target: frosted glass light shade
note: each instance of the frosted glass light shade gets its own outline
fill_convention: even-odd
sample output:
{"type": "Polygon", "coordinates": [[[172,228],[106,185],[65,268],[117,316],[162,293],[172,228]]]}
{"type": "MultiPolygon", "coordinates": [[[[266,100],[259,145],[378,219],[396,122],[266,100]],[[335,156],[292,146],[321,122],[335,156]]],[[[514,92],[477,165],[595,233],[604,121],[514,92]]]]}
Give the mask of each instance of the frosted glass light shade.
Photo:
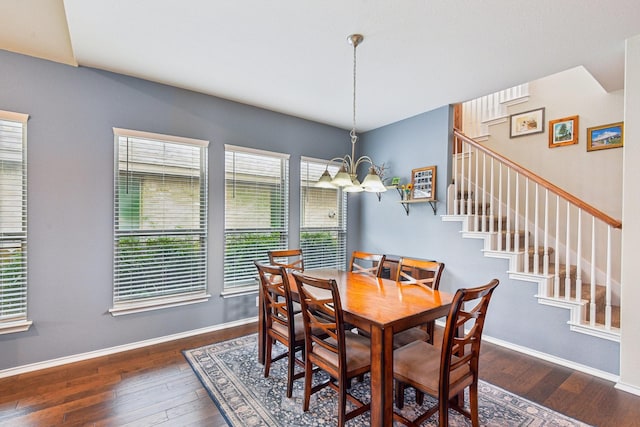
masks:
{"type": "Polygon", "coordinates": [[[352,185],[352,181],[351,177],[346,171],[344,167],[342,167],[336,175],[331,182],[333,185],[343,187],[352,185]]]}
{"type": "Polygon", "coordinates": [[[375,192],[379,193],[387,191],[386,187],[385,187],[380,178],[372,168],[369,174],[365,178],[362,185],[365,191],[370,192],[375,192]]]}
{"type": "Polygon", "coordinates": [[[343,189],[344,192],[351,193],[355,193],[364,191],[363,187],[359,181],[355,176],[351,182],[351,185],[345,186],[343,189]]]}
{"type": "Polygon", "coordinates": [[[325,170],[315,185],[315,187],[322,188],[335,188],[335,184],[332,184],[332,179],[328,171],[329,170],[325,170]]]}

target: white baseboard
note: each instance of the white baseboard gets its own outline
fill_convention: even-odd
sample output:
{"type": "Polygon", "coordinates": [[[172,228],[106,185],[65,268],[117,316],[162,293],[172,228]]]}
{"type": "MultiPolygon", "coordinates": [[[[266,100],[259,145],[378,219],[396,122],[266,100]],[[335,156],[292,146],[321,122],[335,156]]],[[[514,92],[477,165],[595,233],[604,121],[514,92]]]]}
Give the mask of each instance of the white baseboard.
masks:
{"type": "Polygon", "coordinates": [[[3,370],[0,370],[0,378],[2,378],[71,363],[131,350],[175,340],[221,330],[258,321],[258,317],[254,317],[231,322],[165,336],[141,341],[108,348],[98,350],[54,359],[16,367],[3,370]]]}
{"type": "Polygon", "coordinates": [[[619,376],[611,373],[599,370],[594,368],[538,351],[484,335],[483,335],[482,339],[488,342],[534,357],[562,366],[616,383],[619,381],[619,376]]]}
{"type": "MultiPolygon", "coordinates": [[[[254,317],[184,332],[103,349],[59,358],[11,368],[0,371],[0,378],[6,377],[81,361],[135,349],[202,334],[255,322],[259,319],[254,317]]],[[[615,388],[640,396],[640,388],[619,382],[619,376],[538,351],[484,335],[483,340],[521,353],[604,379],[617,383],[615,388]]],[[[444,322],[438,321],[439,326],[444,326],[444,322]]]]}
{"type": "MultiPolygon", "coordinates": [[[[619,376],[608,372],[603,371],[555,356],[512,343],[483,334],[482,340],[512,350],[543,360],[562,366],[581,372],[619,384],[619,376]]],[[[445,326],[445,322],[441,320],[435,321],[439,326],[443,327],[445,326]]]]}
{"type": "Polygon", "coordinates": [[[615,388],[632,394],[640,396],[640,387],[635,386],[627,384],[621,382],[617,382],[615,386],[615,388]]]}

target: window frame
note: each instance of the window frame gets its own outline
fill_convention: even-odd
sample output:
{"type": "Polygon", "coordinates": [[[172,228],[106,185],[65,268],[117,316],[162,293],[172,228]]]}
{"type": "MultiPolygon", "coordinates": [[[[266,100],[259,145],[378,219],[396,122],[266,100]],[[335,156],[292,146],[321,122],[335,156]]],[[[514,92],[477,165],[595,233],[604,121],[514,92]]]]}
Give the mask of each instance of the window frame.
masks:
{"type": "MultiPolygon", "coordinates": [[[[253,260],[268,262],[267,250],[288,248],[289,234],[289,190],[290,182],[289,165],[290,155],[286,153],[281,153],[240,146],[225,144],[225,175],[223,180],[225,204],[224,209],[225,214],[223,240],[223,289],[221,294],[223,297],[255,293],[259,286],[257,269],[253,266],[253,260]],[[228,153],[250,156],[262,156],[271,160],[280,160],[278,183],[274,187],[275,192],[281,196],[277,204],[269,204],[270,209],[274,206],[281,212],[277,219],[280,225],[276,227],[272,226],[265,227],[256,224],[252,227],[229,227],[230,209],[228,205],[228,193],[229,188],[227,176],[228,170],[228,153]],[[246,251],[247,256],[239,257],[230,254],[228,245],[229,237],[242,235],[259,237],[267,234],[278,235],[277,244],[256,244],[250,247],[251,251],[246,251]],[[243,275],[235,274],[229,272],[231,265],[236,265],[231,261],[238,261],[246,264],[244,268],[247,273],[243,275]],[[249,267],[249,259],[252,263],[249,267]]],[[[235,187],[237,181],[235,177],[230,183],[235,187]]],[[[272,178],[278,173],[274,168],[272,178]]],[[[270,210],[272,224],[273,222],[273,212],[270,210]]],[[[240,221],[235,216],[235,220],[240,221]]],[[[231,166],[235,167],[235,163],[231,166]]]]}
{"type": "Polygon", "coordinates": [[[0,110],[0,121],[19,123],[21,127],[21,138],[20,163],[21,181],[20,185],[21,203],[21,231],[7,233],[0,231],[0,242],[17,241],[21,248],[20,275],[21,273],[23,285],[20,290],[22,294],[17,303],[23,308],[16,314],[0,320],[0,334],[23,332],[28,330],[34,322],[28,319],[28,291],[29,285],[28,280],[28,232],[27,228],[28,222],[28,193],[27,142],[27,123],[29,118],[28,114],[19,113],[0,110]]]}
{"type": "MultiPolygon", "coordinates": [[[[211,296],[208,290],[208,151],[209,141],[119,128],[114,128],[114,169],[113,236],[114,240],[113,259],[113,275],[112,306],[108,311],[114,316],[129,314],[208,301],[211,296]],[[199,149],[199,175],[198,224],[195,228],[182,230],[178,227],[173,228],[144,230],[141,225],[136,228],[129,226],[120,229],[119,190],[122,183],[119,150],[120,138],[127,138],[140,141],[156,141],[166,148],[167,144],[195,147],[199,149]],[[118,288],[118,274],[122,272],[118,267],[118,243],[120,239],[133,238],[154,239],[177,239],[174,244],[190,251],[188,257],[192,256],[197,267],[186,269],[180,277],[187,278],[195,271],[198,285],[193,289],[177,287],[183,292],[168,293],[167,289],[174,285],[166,285],[172,281],[164,282],[160,288],[166,290],[155,295],[139,298],[123,298],[118,296],[120,292],[129,288],[118,288]],[[189,248],[188,237],[196,241],[197,249],[189,248]]],[[[156,175],[163,178],[168,175],[166,162],[159,165],[162,172],[156,175]]],[[[153,177],[154,173],[149,173],[148,177],[153,177]]],[[[184,284],[191,282],[183,280],[184,284]]],[[[149,253],[154,249],[148,249],[149,253]]]]}
{"type": "Polygon", "coordinates": [[[337,205],[338,225],[334,227],[316,226],[318,227],[305,227],[306,198],[307,192],[304,187],[311,188],[311,185],[305,185],[305,181],[310,182],[317,182],[316,176],[310,179],[308,169],[305,165],[311,163],[316,166],[320,166],[320,169],[328,168],[331,174],[335,175],[341,164],[325,160],[302,156],[300,162],[300,225],[299,236],[300,246],[303,250],[305,261],[305,269],[324,268],[331,268],[346,269],[347,261],[347,236],[348,202],[347,193],[340,188],[336,188],[337,205]],[[339,252],[334,257],[335,262],[317,262],[314,255],[306,247],[304,233],[322,233],[324,232],[337,235],[339,252]]]}

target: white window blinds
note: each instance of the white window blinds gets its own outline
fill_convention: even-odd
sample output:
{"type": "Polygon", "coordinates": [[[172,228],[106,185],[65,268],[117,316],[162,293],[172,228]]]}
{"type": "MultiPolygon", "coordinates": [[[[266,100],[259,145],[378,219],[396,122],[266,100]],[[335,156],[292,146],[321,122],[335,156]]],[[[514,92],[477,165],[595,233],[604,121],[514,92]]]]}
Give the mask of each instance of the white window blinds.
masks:
{"type": "MultiPolygon", "coordinates": [[[[327,166],[327,162],[303,157],[301,161],[301,181],[300,186],[301,196],[300,241],[304,257],[305,269],[326,268],[333,268],[346,269],[346,237],[347,201],[346,193],[339,189],[316,188],[315,184],[327,166]]],[[[329,171],[332,175],[336,174],[339,167],[334,165],[329,165],[329,171]]]]}
{"type": "Polygon", "coordinates": [[[25,330],[31,322],[27,322],[27,175],[26,150],[26,125],[29,115],[0,111],[0,333],[25,330]],[[16,327],[21,322],[24,328],[16,327]]]}
{"type": "Polygon", "coordinates": [[[114,289],[112,313],[139,306],[164,306],[205,296],[207,287],[207,141],[198,140],[119,129],[114,129],[115,138],[114,231],[114,289]]]}
{"type": "Polygon", "coordinates": [[[289,155],[225,145],[225,239],[224,262],[224,286],[226,290],[247,286],[257,286],[257,271],[253,260],[269,261],[267,252],[272,249],[285,249],[288,243],[288,187],[289,183],[288,164],[289,155]]]}

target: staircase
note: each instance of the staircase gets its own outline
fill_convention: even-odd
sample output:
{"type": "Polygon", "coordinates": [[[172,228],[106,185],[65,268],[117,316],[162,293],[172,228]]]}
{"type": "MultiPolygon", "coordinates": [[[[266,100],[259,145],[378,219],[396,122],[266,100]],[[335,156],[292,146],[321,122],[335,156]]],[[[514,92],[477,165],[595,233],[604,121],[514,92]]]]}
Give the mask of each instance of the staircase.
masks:
{"type": "Polygon", "coordinates": [[[454,130],[454,146],[458,147],[453,160],[454,181],[449,188],[447,214],[443,216],[443,221],[459,221],[461,225],[463,238],[482,239],[484,243],[483,253],[487,257],[508,259],[508,275],[512,279],[537,283],[538,289],[536,297],[541,304],[565,308],[569,311],[569,326],[571,330],[614,341],[620,342],[620,313],[619,309],[620,279],[621,223],[528,170],[487,148],[458,130],[454,130]]]}

